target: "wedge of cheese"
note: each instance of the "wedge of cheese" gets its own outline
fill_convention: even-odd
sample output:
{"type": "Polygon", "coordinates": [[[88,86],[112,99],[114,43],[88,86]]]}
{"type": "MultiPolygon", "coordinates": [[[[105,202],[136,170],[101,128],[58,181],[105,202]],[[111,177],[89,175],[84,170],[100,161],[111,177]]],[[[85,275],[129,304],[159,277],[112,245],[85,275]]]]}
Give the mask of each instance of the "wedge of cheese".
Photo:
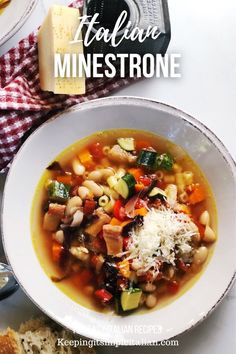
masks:
{"type": "Polygon", "coordinates": [[[85,94],[85,77],[80,78],[78,77],[54,77],[54,57],[55,53],[59,53],[62,59],[64,54],[83,54],[83,46],[82,42],[70,44],[73,39],[80,22],[79,21],[80,13],[78,9],[57,5],[53,5],[50,9],[48,14],[39,30],[38,35],[39,68],[40,84],[41,89],[45,91],[51,91],[57,94],[85,94]]]}

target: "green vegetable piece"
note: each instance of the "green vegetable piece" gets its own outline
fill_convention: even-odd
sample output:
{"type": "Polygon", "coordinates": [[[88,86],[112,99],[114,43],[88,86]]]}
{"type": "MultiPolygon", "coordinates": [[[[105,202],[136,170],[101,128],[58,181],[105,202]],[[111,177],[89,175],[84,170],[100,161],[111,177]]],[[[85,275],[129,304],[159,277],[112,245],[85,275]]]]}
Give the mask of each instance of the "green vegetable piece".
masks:
{"type": "Polygon", "coordinates": [[[137,165],[142,166],[146,168],[150,168],[151,169],[155,163],[156,162],[157,154],[155,151],[147,150],[144,149],[140,151],[137,161],[137,165]]]}
{"type": "Polygon", "coordinates": [[[138,308],[142,293],[142,290],[138,288],[133,288],[126,290],[122,291],[121,296],[121,306],[124,312],[125,311],[132,310],[138,308]]]}
{"type": "Polygon", "coordinates": [[[161,189],[157,187],[155,187],[149,192],[148,196],[151,198],[157,198],[161,200],[166,200],[167,196],[165,192],[166,191],[164,191],[161,189]]]}
{"type": "Polygon", "coordinates": [[[69,199],[69,196],[70,186],[59,182],[57,181],[52,181],[48,187],[48,196],[51,201],[64,203],[65,202],[69,199]]]}
{"type": "Polygon", "coordinates": [[[117,193],[121,195],[124,199],[126,199],[134,194],[136,181],[133,175],[129,173],[127,173],[118,181],[114,188],[117,193]]]}
{"type": "Polygon", "coordinates": [[[170,171],[173,167],[174,161],[173,157],[169,154],[168,153],[164,153],[162,154],[157,156],[153,167],[154,167],[154,170],[163,169],[170,171]]]}
{"type": "Polygon", "coordinates": [[[126,151],[134,151],[135,149],[135,142],[133,138],[118,138],[117,141],[121,148],[126,151]]]}

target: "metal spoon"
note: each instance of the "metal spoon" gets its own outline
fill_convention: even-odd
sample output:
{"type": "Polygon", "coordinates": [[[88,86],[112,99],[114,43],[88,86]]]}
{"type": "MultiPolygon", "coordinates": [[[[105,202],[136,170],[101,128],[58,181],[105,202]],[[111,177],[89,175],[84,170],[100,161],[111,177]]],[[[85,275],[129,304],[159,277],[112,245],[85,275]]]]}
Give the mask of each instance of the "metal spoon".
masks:
{"type": "Polygon", "coordinates": [[[1,300],[9,296],[17,290],[19,286],[17,282],[14,277],[11,267],[9,265],[2,263],[0,263],[0,300],[1,300]]]}

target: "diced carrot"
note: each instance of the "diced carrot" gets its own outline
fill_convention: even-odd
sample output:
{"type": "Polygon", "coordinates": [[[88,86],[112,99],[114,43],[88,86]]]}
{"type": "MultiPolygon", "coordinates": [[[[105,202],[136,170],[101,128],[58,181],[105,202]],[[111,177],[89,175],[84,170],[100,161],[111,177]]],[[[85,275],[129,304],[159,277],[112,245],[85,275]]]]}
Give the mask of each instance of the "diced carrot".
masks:
{"type": "Polygon", "coordinates": [[[90,170],[94,168],[95,167],[95,163],[93,161],[92,156],[89,151],[88,149],[85,149],[81,151],[78,155],[80,161],[86,168],[86,169],[90,170]]]}
{"type": "Polygon", "coordinates": [[[150,142],[143,140],[140,140],[136,141],[135,147],[137,151],[139,151],[145,148],[151,147],[151,146],[150,142]]]}
{"type": "Polygon", "coordinates": [[[122,224],[122,222],[116,218],[114,217],[113,217],[110,222],[111,225],[118,225],[118,226],[122,224]]]}
{"type": "Polygon", "coordinates": [[[61,254],[62,256],[63,249],[64,249],[62,245],[55,241],[53,241],[52,246],[52,257],[53,261],[58,263],[60,260],[61,254]]]}
{"type": "Polygon", "coordinates": [[[69,185],[73,184],[72,183],[72,176],[70,175],[58,175],[60,176],[56,176],[58,177],[56,178],[58,182],[69,185]]]}
{"type": "Polygon", "coordinates": [[[121,224],[122,228],[123,227],[130,223],[131,222],[130,218],[129,220],[123,221],[121,224]]]}
{"type": "Polygon", "coordinates": [[[135,184],[135,191],[138,192],[139,192],[144,189],[144,185],[142,183],[139,183],[135,184]]]}
{"type": "Polygon", "coordinates": [[[128,169],[128,172],[133,175],[136,181],[138,181],[140,177],[144,174],[144,171],[140,168],[132,168],[128,169]]]}
{"type": "Polygon", "coordinates": [[[188,201],[190,205],[193,205],[202,202],[205,198],[205,193],[203,187],[198,184],[196,184],[192,186],[192,191],[189,197],[189,199],[188,201]]]}
{"type": "Polygon", "coordinates": [[[135,215],[145,216],[148,212],[146,208],[145,207],[141,207],[143,208],[137,209],[135,211],[135,215]]]}
{"type": "Polygon", "coordinates": [[[119,272],[123,277],[128,278],[129,278],[130,274],[130,265],[128,260],[124,259],[124,260],[118,263],[118,266],[119,272]]]}

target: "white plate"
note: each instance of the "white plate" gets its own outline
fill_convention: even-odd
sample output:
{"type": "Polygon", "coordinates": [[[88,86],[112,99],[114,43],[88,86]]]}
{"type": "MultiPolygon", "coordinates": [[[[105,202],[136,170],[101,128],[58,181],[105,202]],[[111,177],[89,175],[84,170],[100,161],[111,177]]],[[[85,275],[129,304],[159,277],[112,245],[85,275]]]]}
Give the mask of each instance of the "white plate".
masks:
{"type": "Polygon", "coordinates": [[[3,241],[6,253],[18,280],[30,298],[44,311],[56,321],[76,332],[88,337],[100,340],[131,344],[130,340],[139,344],[141,339],[147,342],[167,339],[188,330],[203,320],[217,305],[227,292],[234,279],[236,266],[235,262],[236,236],[236,170],[234,162],[221,142],[202,124],[181,111],[163,104],[143,99],[127,97],[111,97],[82,104],[59,115],[43,125],[31,135],[17,154],[7,178],[4,194],[2,218],[3,241]],[[58,289],[44,273],[35,254],[30,235],[30,214],[32,199],[37,184],[44,169],[62,150],[75,141],[96,131],[125,127],[130,128],[145,129],[167,137],[187,150],[206,175],[212,187],[217,202],[219,222],[218,228],[219,236],[212,259],[201,277],[191,289],[171,304],[159,310],[148,312],[142,315],[136,314],[122,318],[117,316],[98,313],[83,307],[74,302],[58,289]],[[140,330],[148,332],[140,336],[140,330]]]}
{"type": "Polygon", "coordinates": [[[3,44],[10,38],[22,27],[24,23],[35,7],[38,0],[11,0],[10,4],[4,9],[3,13],[0,14],[0,46],[3,44]]]}

